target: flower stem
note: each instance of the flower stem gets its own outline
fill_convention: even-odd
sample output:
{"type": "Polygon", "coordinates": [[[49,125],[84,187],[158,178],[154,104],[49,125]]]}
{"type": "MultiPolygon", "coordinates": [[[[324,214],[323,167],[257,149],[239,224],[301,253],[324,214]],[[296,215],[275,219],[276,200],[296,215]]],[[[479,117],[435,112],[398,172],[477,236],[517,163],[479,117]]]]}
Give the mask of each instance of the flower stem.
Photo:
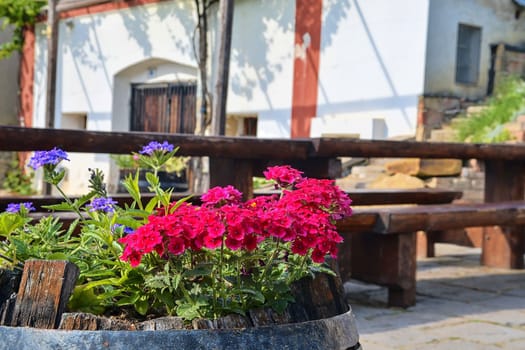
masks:
{"type": "Polygon", "coordinates": [[[278,239],[274,250],[268,260],[262,275],[261,276],[259,280],[259,283],[262,283],[266,277],[270,269],[273,264],[273,262],[279,251],[280,247],[281,240],[279,239],[278,239]]]}
{"type": "Polygon", "coordinates": [[[72,209],[79,217],[81,221],[85,221],[85,219],[82,215],[79,210],[69,198],[58,185],[55,185],[55,189],[56,188],[67,203],[72,209]]]}

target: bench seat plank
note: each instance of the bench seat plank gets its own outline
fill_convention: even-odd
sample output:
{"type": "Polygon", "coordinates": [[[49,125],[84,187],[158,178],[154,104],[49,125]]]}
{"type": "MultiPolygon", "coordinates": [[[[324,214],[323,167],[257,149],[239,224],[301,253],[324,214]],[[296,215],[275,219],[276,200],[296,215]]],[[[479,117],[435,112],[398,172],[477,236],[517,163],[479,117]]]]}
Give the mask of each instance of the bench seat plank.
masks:
{"type": "Polygon", "coordinates": [[[372,232],[386,234],[399,233],[422,230],[423,231],[437,231],[460,228],[499,225],[521,225],[525,224],[525,201],[507,201],[509,202],[465,204],[433,205],[406,207],[383,209],[377,209],[379,218],[372,232]]]}

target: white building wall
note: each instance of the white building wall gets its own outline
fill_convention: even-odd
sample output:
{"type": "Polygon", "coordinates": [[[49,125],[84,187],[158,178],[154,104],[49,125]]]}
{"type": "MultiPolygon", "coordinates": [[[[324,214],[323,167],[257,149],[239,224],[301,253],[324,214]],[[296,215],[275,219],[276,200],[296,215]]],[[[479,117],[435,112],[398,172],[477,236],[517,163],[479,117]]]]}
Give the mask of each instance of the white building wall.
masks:
{"type": "Polygon", "coordinates": [[[258,116],[258,136],[268,138],[283,137],[290,138],[293,67],[294,52],[295,14],[295,0],[267,0],[263,1],[243,0],[236,0],[233,27],[229,87],[227,109],[228,113],[241,114],[252,114],[258,116]]]}
{"type": "MultiPolygon", "coordinates": [[[[171,74],[176,78],[193,74],[197,80],[195,61],[191,42],[195,23],[195,15],[192,1],[166,2],[70,18],[60,21],[58,46],[55,127],[72,124],[62,118],[68,115],[87,115],[87,129],[107,131],[128,129],[129,98],[130,82],[145,82],[171,74]],[[113,99],[115,86],[119,86],[123,89],[114,94],[118,99],[113,99]],[[180,71],[168,71],[166,67],[175,68],[179,67],[180,71]],[[150,64],[140,65],[147,60],[150,64]],[[133,70],[134,66],[143,70],[133,70]]],[[[34,126],[41,127],[45,125],[46,79],[46,39],[44,33],[44,24],[38,24],[36,28],[35,79],[34,92],[34,126]]],[[[68,189],[70,193],[84,193],[87,187],[89,176],[87,168],[99,168],[109,175],[110,164],[108,156],[97,154],[71,154],[71,161],[64,164],[69,170],[68,179],[75,180],[74,186],[66,181],[63,186],[68,189]]],[[[136,145],[138,151],[143,145],[136,145]]]]}
{"type": "Polygon", "coordinates": [[[522,12],[519,18],[515,18],[517,8],[511,0],[506,1],[498,0],[430,0],[430,10],[428,38],[426,79],[425,84],[425,93],[432,94],[438,94],[479,98],[486,94],[490,67],[490,45],[502,42],[518,46],[525,44],[525,14],[522,12]],[[481,27],[481,51],[479,77],[477,84],[473,85],[457,84],[455,80],[457,33],[459,23],[474,26],[481,27]]]}
{"type": "Polygon", "coordinates": [[[414,134],[416,125],[418,96],[423,93],[427,25],[428,19],[428,0],[403,0],[395,1],[373,0],[324,0],[317,117],[313,119],[311,137],[317,137],[326,134],[358,134],[362,138],[381,138],[399,135],[414,134]]]}
{"type": "MultiPolygon", "coordinates": [[[[75,17],[61,20],[59,26],[58,65],[57,74],[55,126],[60,128],[73,125],[68,116],[86,115],[87,130],[124,131],[129,129],[129,103],[131,83],[158,81],[168,78],[199,80],[192,40],[196,23],[196,15],[193,0],[152,3],[148,5],[75,17]]],[[[292,88],[295,0],[275,0],[259,1],[237,0],[235,6],[232,46],[228,108],[229,113],[258,116],[259,120],[259,137],[289,137],[292,88]]],[[[42,128],[45,124],[46,78],[46,39],[44,33],[44,22],[36,26],[35,84],[34,97],[34,126],[42,128]]],[[[71,169],[69,178],[79,180],[81,185],[70,186],[71,191],[83,192],[88,184],[88,167],[97,167],[113,177],[108,156],[100,155],[81,154],[72,156],[72,161],[65,164],[71,169]]],[[[218,22],[216,14],[210,17],[210,52],[215,52],[218,22]]],[[[210,91],[213,92],[216,73],[216,56],[211,53],[210,91]]]]}

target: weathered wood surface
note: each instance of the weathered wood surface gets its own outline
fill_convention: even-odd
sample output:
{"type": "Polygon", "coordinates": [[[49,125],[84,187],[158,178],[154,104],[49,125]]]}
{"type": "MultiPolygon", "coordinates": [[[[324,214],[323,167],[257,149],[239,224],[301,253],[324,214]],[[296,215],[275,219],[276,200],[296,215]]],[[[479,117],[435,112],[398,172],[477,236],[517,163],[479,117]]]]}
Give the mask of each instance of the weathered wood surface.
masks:
{"type": "Polygon", "coordinates": [[[476,159],[481,160],[508,160],[512,161],[525,160],[525,144],[480,144],[441,142],[399,141],[369,140],[329,138],[312,139],[315,149],[314,154],[318,157],[335,157],[344,156],[359,157],[430,158],[476,159]]]}
{"type": "Polygon", "coordinates": [[[59,322],[58,329],[67,330],[134,330],[136,329],[135,325],[131,322],[123,320],[99,316],[87,313],[63,313],[59,322]]]}
{"type": "Polygon", "coordinates": [[[78,277],[79,271],[77,266],[66,261],[56,261],[30,260],[25,262],[22,276],[18,292],[11,323],[12,326],[19,326],[52,329],[58,327],[60,320],[78,277]]]}
{"type": "Polygon", "coordinates": [[[352,206],[381,205],[408,204],[445,204],[461,198],[463,194],[461,191],[451,190],[440,188],[422,188],[420,189],[353,189],[346,191],[346,192],[352,200],[352,206]]]}
{"type": "Polygon", "coordinates": [[[335,138],[287,139],[268,139],[244,137],[198,136],[197,135],[136,132],[111,132],[17,127],[11,126],[0,126],[0,151],[26,151],[51,149],[56,146],[70,152],[106,153],[125,154],[136,151],[138,145],[144,145],[152,141],[165,140],[175,145],[180,145],[179,155],[222,157],[238,159],[293,159],[350,157],[394,157],[445,158],[491,160],[525,160],[525,144],[475,144],[432,142],[367,140],[335,138]]]}
{"type": "Polygon", "coordinates": [[[345,235],[345,241],[348,241],[352,248],[350,259],[350,266],[345,270],[341,267],[343,281],[350,276],[355,279],[388,287],[388,306],[407,307],[415,304],[416,279],[416,232],[406,234],[379,235],[364,233],[345,235]]]}
{"type": "Polygon", "coordinates": [[[419,230],[428,231],[435,231],[468,227],[503,225],[517,226],[525,224],[525,201],[507,201],[509,202],[485,203],[474,203],[439,205],[431,205],[407,207],[385,208],[374,209],[379,215],[375,226],[373,232],[386,234],[410,232],[419,230]]]}
{"type": "Polygon", "coordinates": [[[141,147],[152,141],[162,142],[166,141],[180,148],[176,155],[189,156],[203,156],[239,159],[307,159],[312,151],[312,144],[309,140],[266,139],[247,137],[201,136],[194,135],[141,132],[112,132],[54,129],[31,128],[0,126],[0,151],[22,151],[47,150],[58,147],[68,152],[126,154],[139,151],[141,147]]]}
{"type": "MultiPolygon", "coordinates": [[[[484,265],[492,267],[524,269],[525,237],[524,226],[515,226],[519,223],[507,222],[502,222],[500,227],[485,227],[483,237],[483,246],[481,260],[484,265]]],[[[501,159],[485,162],[485,202],[495,202],[525,200],[525,161],[518,159],[512,162],[505,162],[501,159]]]]}
{"type": "Polygon", "coordinates": [[[19,288],[21,276],[21,271],[15,270],[0,269],[0,325],[9,325],[11,321],[17,294],[19,288]]]}

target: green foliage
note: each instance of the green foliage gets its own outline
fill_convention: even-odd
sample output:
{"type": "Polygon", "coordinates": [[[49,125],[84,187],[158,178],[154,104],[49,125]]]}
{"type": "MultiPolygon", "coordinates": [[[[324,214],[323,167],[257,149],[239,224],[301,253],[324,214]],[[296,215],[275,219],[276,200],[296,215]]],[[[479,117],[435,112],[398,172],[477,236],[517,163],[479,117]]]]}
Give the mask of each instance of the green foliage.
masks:
{"type": "Polygon", "coordinates": [[[24,171],[19,167],[19,163],[16,159],[11,161],[7,170],[3,184],[3,188],[10,192],[22,195],[31,195],[35,193],[33,185],[34,172],[30,170],[24,171]]]}
{"type": "MultiPolygon", "coordinates": [[[[146,158],[141,155],[134,154],[132,155],[111,155],[111,157],[115,162],[117,166],[121,169],[138,169],[140,168],[149,169],[153,168],[152,165],[140,160],[146,158]]],[[[189,161],[190,157],[172,156],[164,162],[162,166],[157,170],[163,170],[169,172],[174,172],[179,174],[186,169],[189,161]]]]}
{"type": "MultiPolygon", "coordinates": [[[[75,200],[68,198],[59,187],[64,173],[58,163],[68,157],[56,149],[53,160],[42,151],[37,162],[44,169],[44,178],[64,196],[64,202],[45,208],[55,211],[66,211],[77,216],[72,225],[65,229],[59,219],[49,215],[35,222],[29,216],[31,202],[19,206],[18,212],[12,207],[0,214],[0,267],[20,268],[27,259],[54,259],[67,260],[79,266],[80,274],[68,305],[69,310],[144,319],[151,316],[178,315],[189,321],[197,317],[214,318],[233,313],[244,314],[251,309],[269,306],[278,312],[283,312],[292,298],[291,288],[293,283],[304,277],[330,271],[328,267],[313,260],[312,248],[302,254],[293,252],[292,241],[274,237],[258,241],[254,249],[229,249],[226,245],[226,233],[220,234],[221,244],[216,248],[206,248],[198,236],[190,237],[198,249],[185,249],[179,253],[155,249],[142,256],[140,262],[130,264],[124,256],[130,240],[149,241],[148,235],[143,236],[145,225],[151,225],[152,218],[163,218],[172,228],[173,222],[169,215],[180,209],[189,208],[193,213],[206,211],[205,207],[182,207],[190,197],[172,203],[170,199],[172,190],[162,190],[156,173],[174,156],[176,150],[169,152],[156,151],[151,155],[139,155],[139,161],[150,169],[146,176],[153,198],[143,201],[138,182],[138,171],[125,178],[124,185],[133,200],[131,204],[120,206],[107,195],[103,172],[90,169],[89,193],[75,200]]],[[[198,218],[206,221],[206,229],[213,228],[213,221],[207,216],[198,218]]],[[[226,220],[227,210],[218,216],[219,220],[226,220]]],[[[196,225],[185,218],[181,222],[188,226],[196,225]]],[[[225,229],[230,225],[224,221],[225,229]]],[[[258,207],[255,201],[251,206],[258,207]]],[[[237,215],[232,220],[237,221],[237,215]]]]}
{"type": "MultiPolygon", "coordinates": [[[[104,314],[125,313],[132,317],[142,317],[147,313],[166,314],[166,310],[175,307],[175,300],[163,289],[159,289],[155,269],[132,268],[130,264],[120,259],[123,249],[119,239],[145,223],[149,215],[159,207],[168,207],[171,190],[162,190],[153,170],[147,176],[150,187],[155,196],[146,203],[143,203],[138,184],[138,176],[129,176],[124,183],[134,200],[132,204],[123,208],[113,204],[110,211],[94,210],[90,207],[97,198],[108,198],[103,173],[97,169],[90,169],[89,193],[73,201],[65,195],[60,187],[60,181],[65,174],[58,164],[44,164],[44,178],[55,187],[65,200],[61,203],[44,207],[49,210],[76,213],[78,217],[66,230],[58,218],[46,216],[35,222],[29,216],[28,210],[23,206],[19,213],[5,212],[0,213],[0,267],[13,268],[22,268],[25,261],[29,259],[56,259],[72,261],[80,268],[80,275],[68,306],[70,310],[104,314]]],[[[159,155],[156,160],[147,160],[155,168],[161,168],[170,159],[165,155],[159,155]]],[[[186,198],[177,203],[185,202],[186,198]]]]}
{"type": "Polygon", "coordinates": [[[266,180],[265,178],[261,177],[253,177],[253,183],[254,189],[259,189],[267,187],[273,187],[274,182],[270,180],[266,180]]]}
{"type": "Polygon", "coordinates": [[[452,125],[457,132],[457,137],[459,141],[478,143],[490,143],[507,141],[511,139],[510,133],[504,128],[504,124],[514,120],[519,112],[525,110],[525,83],[521,78],[509,76],[501,80],[496,89],[493,95],[488,101],[486,107],[469,117],[463,116],[454,121],[452,125]]]}
{"type": "Polygon", "coordinates": [[[23,33],[24,27],[33,24],[44,6],[47,4],[47,0],[0,0],[0,21],[3,21],[2,30],[6,30],[7,26],[12,26],[13,30],[13,35],[12,40],[1,44],[0,47],[0,59],[9,57],[12,53],[21,49],[23,44],[23,33]]]}

